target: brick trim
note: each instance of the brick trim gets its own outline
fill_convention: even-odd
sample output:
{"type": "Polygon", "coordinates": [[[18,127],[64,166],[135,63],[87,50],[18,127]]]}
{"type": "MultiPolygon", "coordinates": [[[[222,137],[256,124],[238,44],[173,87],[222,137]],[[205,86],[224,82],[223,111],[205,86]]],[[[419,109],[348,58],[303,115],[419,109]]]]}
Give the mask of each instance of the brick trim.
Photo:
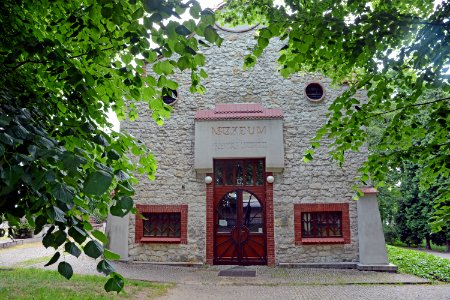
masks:
{"type": "MultiPolygon", "coordinates": [[[[214,255],[214,206],[214,182],[206,185],[206,264],[213,265],[214,255]]],[[[213,178],[213,173],[207,173],[206,176],[210,176],[213,178]]]]}
{"type": "Polygon", "coordinates": [[[151,205],[137,204],[136,207],[140,214],[149,213],[180,213],[181,215],[180,238],[153,237],[143,237],[143,219],[136,215],[135,226],[135,243],[174,243],[187,244],[187,234],[188,212],[188,205],[151,205]]]}
{"type": "MultiPolygon", "coordinates": [[[[206,264],[213,265],[214,257],[214,183],[206,184],[206,264]]],[[[273,185],[266,182],[265,187],[266,191],[265,208],[266,217],[267,253],[267,263],[270,267],[275,265],[275,250],[274,227],[273,197],[273,185]]],[[[270,171],[264,174],[267,176],[274,175],[270,171]]],[[[213,173],[207,173],[206,176],[213,176],[213,173]]]]}
{"type": "MultiPolygon", "coordinates": [[[[267,262],[268,266],[275,266],[275,249],[274,228],[274,220],[273,197],[273,183],[266,183],[266,220],[267,242],[267,262]]],[[[270,172],[266,172],[264,180],[269,176],[274,174],[270,172]]]]}
{"type": "Polygon", "coordinates": [[[349,203],[326,203],[324,204],[294,204],[294,221],[295,241],[295,245],[312,244],[347,244],[351,243],[350,225],[349,208],[349,203]],[[302,227],[301,216],[302,212],[332,212],[334,211],[342,213],[342,237],[336,238],[302,238],[302,227]]]}
{"type": "Polygon", "coordinates": [[[359,189],[366,195],[371,195],[375,194],[375,196],[378,192],[375,188],[371,187],[363,187],[359,189]]]}

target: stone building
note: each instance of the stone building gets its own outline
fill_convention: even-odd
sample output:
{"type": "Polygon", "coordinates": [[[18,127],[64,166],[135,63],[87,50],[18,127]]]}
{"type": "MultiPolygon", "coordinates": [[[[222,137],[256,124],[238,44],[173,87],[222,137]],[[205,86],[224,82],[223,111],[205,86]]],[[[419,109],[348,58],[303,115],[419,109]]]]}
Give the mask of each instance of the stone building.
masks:
{"type": "Polygon", "coordinates": [[[111,216],[108,224],[111,249],[133,261],[250,265],[256,264],[271,265],[334,264],[352,267],[367,265],[371,268],[388,264],[376,198],[371,189],[366,189],[367,195],[357,202],[352,200],[354,193],[351,188],[358,168],[367,156],[367,149],[347,155],[345,165],[341,168],[328,157],[326,143],[317,152],[312,161],[304,163],[302,157],[316,131],[326,120],[327,106],[349,86],[333,86],[327,77],[315,74],[299,74],[285,80],[278,72],[277,58],[282,42],[272,42],[252,69],[243,71],[243,58],[255,41],[254,36],[257,28],[249,27],[229,29],[218,27],[224,42],[220,48],[214,47],[205,49],[207,78],[203,82],[207,91],[202,95],[189,93],[190,73],[179,73],[174,78],[179,84],[178,90],[164,100],[174,107],[171,116],[161,128],[155,124],[145,107],[141,108],[141,118],[134,122],[122,122],[121,128],[147,144],[153,150],[158,162],[158,169],[155,182],[142,177],[136,188],[135,200],[138,209],[148,220],[131,215],[122,219],[111,216]]]}

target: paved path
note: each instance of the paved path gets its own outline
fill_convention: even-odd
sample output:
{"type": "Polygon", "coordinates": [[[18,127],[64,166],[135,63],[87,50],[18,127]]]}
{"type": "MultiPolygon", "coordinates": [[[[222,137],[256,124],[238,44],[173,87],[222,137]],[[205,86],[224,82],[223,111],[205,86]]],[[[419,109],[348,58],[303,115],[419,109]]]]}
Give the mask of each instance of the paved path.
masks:
{"type": "Polygon", "coordinates": [[[402,300],[409,299],[431,300],[450,299],[450,286],[398,285],[342,285],[336,286],[332,285],[318,286],[227,286],[214,286],[178,284],[175,288],[171,289],[168,294],[160,299],[192,299],[199,300],[222,299],[246,299],[271,300],[275,299],[284,300],[293,300],[298,299],[313,300],[317,299],[324,300],[354,300],[358,299],[371,300],[402,300]]]}
{"type": "MultiPolygon", "coordinates": [[[[163,299],[284,299],[420,299],[441,299],[450,300],[450,285],[446,284],[438,285],[430,285],[427,280],[404,274],[366,272],[355,270],[307,269],[293,269],[273,267],[247,267],[256,270],[257,276],[252,278],[230,277],[218,277],[218,271],[230,268],[226,266],[200,267],[182,267],[159,265],[116,262],[117,271],[128,278],[164,282],[173,282],[177,284],[163,299]]],[[[5,249],[0,249],[0,266],[13,266],[19,262],[33,258],[52,255],[52,250],[45,249],[40,244],[36,243],[5,249]]],[[[93,259],[81,255],[79,259],[67,255],[65,260],[72,264],[74,272],[84,274],[98,274],[95,269],[96,265],[93,259]]],[[[43,267],[43,262],[32,267],[43,267]]],[[[56,265],[50,266],[55,269],[56,265]]]]}
{"type": "Polygon", "coordinates": [[[409,248],[413,250],[425,252],[436,256],[450,260],[450,253],[448,252],[442,252],[430,250],[420,249],[409,248]]]}

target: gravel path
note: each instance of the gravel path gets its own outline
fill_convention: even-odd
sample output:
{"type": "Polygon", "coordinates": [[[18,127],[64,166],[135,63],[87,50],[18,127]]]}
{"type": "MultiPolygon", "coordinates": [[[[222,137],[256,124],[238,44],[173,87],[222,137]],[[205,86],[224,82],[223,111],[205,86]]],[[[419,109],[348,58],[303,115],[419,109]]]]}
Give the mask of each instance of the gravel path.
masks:
{"type": "MultiPolygon", "coordinates": [[[[441,299],[450,300],[450,284],[430,285],[428,281],[411,275],[373,272],[366,272],[355,270],[313,269],[291,269],[287,268],[256,266],[247,268],[256,270],[257,276],[248,278],[236,277],[217,277],[219,270],[231,268],[227,266],[216,266],[188,267],[116,262],[116,270],[123,275],[128,278],[161,282],[173,282],[177,284],[163,299],[277,299],[392,299],[441,299]]],[[[10,267],[22,261],[54,254],[52,250],[43,248],[41,244],[35,243],[0,250],[0,267],[10,267]]],[[[75,273],[86,274],[97,274],[95,260],[83,255],[77,259],[67,254],[65,260],[72,264],[75,273]]],[[[42,268],[44,263],[39,263],[32,266],[42,268]]],[[[49,268],[56,269],[57,263],[49,268]]]]}

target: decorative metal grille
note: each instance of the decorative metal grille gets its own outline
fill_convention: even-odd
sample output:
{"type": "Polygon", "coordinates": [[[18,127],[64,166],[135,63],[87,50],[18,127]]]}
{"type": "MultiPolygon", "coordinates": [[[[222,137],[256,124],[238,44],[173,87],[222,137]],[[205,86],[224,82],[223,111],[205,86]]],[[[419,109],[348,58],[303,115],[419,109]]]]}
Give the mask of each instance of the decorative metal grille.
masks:
{"type": "Polygon", "coordinates": [[[214,163],[214,167],[215,185],[220,186],[226,185],[227,186],[264,186],[264,160],[260,159],[249,159],[247,160],[216,160],[214,163]]]}
{"type": "Polygon", "coordinates": [[[319,100],[323,98],[324,92],[323,87],[318,83],[309,83],[305,89],[305,93],[308,98],[312,100],[319,100]]]}
{"type": "Polygon", "coordinates": [[[144,237],[180,237],[181,233],[181,213],[147,213],[143,216],[148,220],[144,220],[143,224],[144,228],[144,237]]]}
{"type": "Polygon", "coordinates": [[[302,237],[309,238],[336,237],[342,237],[342,212],[303,212],[302,215],[302,237]]]}

